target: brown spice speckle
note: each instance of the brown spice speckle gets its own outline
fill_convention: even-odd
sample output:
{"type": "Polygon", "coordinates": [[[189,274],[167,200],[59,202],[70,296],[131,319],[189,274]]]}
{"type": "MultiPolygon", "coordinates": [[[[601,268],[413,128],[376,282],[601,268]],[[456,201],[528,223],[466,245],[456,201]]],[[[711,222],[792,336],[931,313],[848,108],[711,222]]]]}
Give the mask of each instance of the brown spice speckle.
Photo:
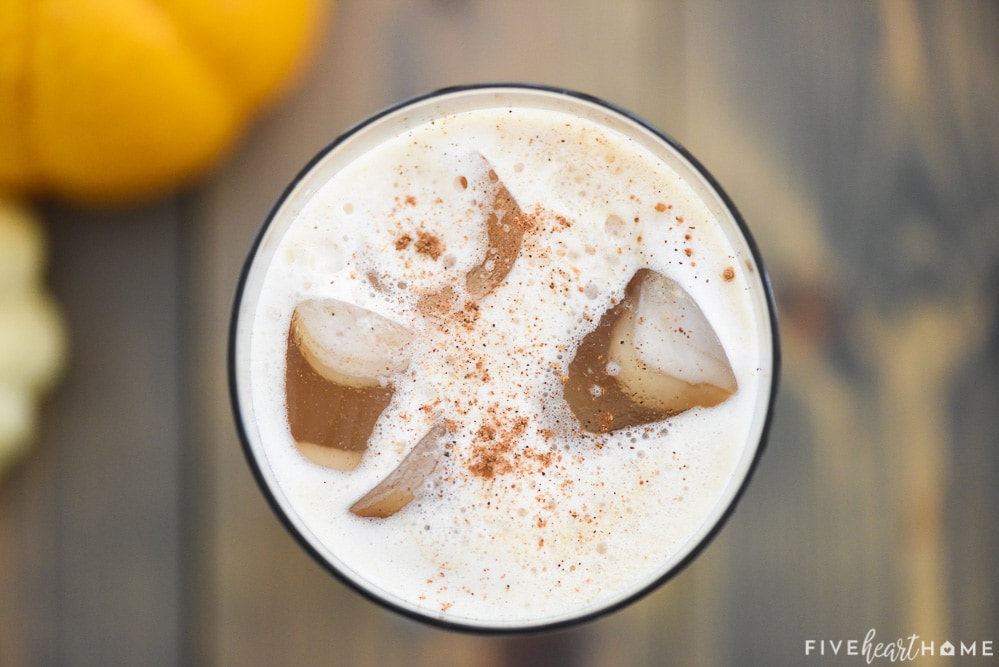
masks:
{"type": "Polygon", "coordinates": [[[415,248],[418,253],[427,256],[436,261],[444,252],[444,245],[440,238],[436,236],[423,231],[418,231],[415,248]]]}
{"type": "Polygon", "coordinates": [[[526,431],[529,421],[522,416],[509,421],[502,414],[493,408],[490,422],[482,425],[475,434],[475,441],[471,451],[471,462],[467,468],[475,476],[487,479],[519,471],[526,472],[551,465],[554,459],[553,452],[539,452],[529,447],[521,446],[520,440],[526,431]]]}

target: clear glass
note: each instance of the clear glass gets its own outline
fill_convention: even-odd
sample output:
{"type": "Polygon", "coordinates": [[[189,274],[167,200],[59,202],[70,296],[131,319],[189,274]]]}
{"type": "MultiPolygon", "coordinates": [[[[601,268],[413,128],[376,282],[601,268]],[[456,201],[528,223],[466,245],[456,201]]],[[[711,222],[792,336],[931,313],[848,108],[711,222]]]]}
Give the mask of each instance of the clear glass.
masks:
{"type": "MultiPolygon", "coordinates": [[[[319,153],[294,180],[269,214],[251,251],[239,283],[230,332],[230,384],[236,422],[251,469],[277,516],[310,554],[346,584],[384,606],[419,620],[453,629],[481,632],[519,632],[560,627],[591,619],[616,610],[656,588],[692,561],[715,535],[734,508],[761,456],[770,422],[779,370],[779,349],[776,314],[771,288],[755,243],[734,205],[707,171],[674,140],[632,114],[593,97],[566,90],[519,84],[463,86],[434,92],[383,111],[352,128],[319,153]],[[562,113],[591,122],[626,138],[676,172],[716,220],[721,235],[730,245],[734,264],[744,279],[754,349],[745,352],[756,366],[751,378],[749,415],[733,449],[737,452],[714,501],[704,508],[697,527],[667,554],[649,553],[656,565],[634,580],[617,581],[594,598],[581,598],[577,605],[566,595],[559,610],[521,605],[523,610],[500,614],[450,613],[445,604],[431,604],[376,580],[378,570],[397,567],[387,562],[363,572],[343,555],[343,545],[315,525],[315,517],[306,519],[289,490],[294,483],[275,468],[276,450],[294,448],[289,436],[260,428],[259,413],[277,408],[261,403],[254,391],[261,364],[281,366],[286,359],[278,357],[263,362],[251,354],[256,329],[267,315],[260,299],[286,232],[309,211],[310,203],[328,182],[333,181],[354,162],[395,137],[455,115],[484,109],[525,109],[562,113]]],[[[335,485],[344,483],[346,472],[314,468],[309,483],[335,485]]],[[[651,515],[643,518],[654,525],[661,518],[651,515]]]]}

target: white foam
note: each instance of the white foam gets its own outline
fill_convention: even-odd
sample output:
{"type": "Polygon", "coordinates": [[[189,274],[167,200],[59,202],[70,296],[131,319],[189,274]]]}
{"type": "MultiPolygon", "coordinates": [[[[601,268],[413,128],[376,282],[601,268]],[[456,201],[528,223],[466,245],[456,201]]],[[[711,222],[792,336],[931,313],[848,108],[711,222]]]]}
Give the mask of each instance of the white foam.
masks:
{"type": "Polygon", "coordinates": [[[759,278],[747,269],[748,252],[732,227],[725,230],[678,173],[641,145],[588,120],[547,110],[499,108],[458,114],[399,134],[346,166],[308,198],[283,238],[264,241],[278,244],[262,282],[249,355],[252,410],[260,428],[256,450],[297,528],[346,575],[408,609],[472,626],[540,625],[584,613],[628,597],[668,571],[704,534],[729,501],[754,452],[762,393],[769,391],[769,344],[761,338],[759,278]],[[561,398],[561,380],[580,340],[623,293],[628,280],[643,266],[673,278],[697,301],[719,336],[738,381],[738,392],[718,407],[690,411],[662,423],[601,435],[580,432],[561,398]],[[374,311],[417,331],[409,370],[395,379],[396,395],[379,421],[362,464],[350,473],[321,468],[297,454],[285,420],[284,355],[292,309],[301,300],[334,296],[374,311]],[[463,276],[483,258],[486,225],[479,207],[484,156],[523,211],[535,214],[538,229],[525,238],[520,255],[503,284],[481,301],[475,326],[452,325],[445,332],[417,312],[418,295],[450,285],[460,289],[463,276]],[[440,465],[428,493],[388,519],[361,519],[347,508],[391,471],[430,426],[433,415],[418,408],[440,399],[433,411],[457,422],[455,454],[440,465]],[[476,430],[498,413],[501,427],[524,426],[519,464],[526,474],[473,475],[472,443],[476,430]],[[395,245],[402,234],[428,233],[441,241],[444,253],[435,259],[395,245]]]}

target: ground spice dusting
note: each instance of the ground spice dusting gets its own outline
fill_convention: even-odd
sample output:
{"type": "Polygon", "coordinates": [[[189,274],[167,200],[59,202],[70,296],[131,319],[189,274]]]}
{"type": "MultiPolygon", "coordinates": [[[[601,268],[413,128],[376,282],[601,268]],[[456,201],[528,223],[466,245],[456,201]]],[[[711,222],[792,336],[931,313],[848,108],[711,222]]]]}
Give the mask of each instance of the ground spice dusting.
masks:
{"type": "MultiPolygon", "coordinates": [[[[458,316],[459,322],[468,330],[472,330],[479,318],[480,314],[480,309],[478,303],[474,301],[467,301],[463,306],[461,311],[458,316]]],[[[477,363],[477,367],[481,368],[481,366],[477,363]]]]}
{"type": "Polygon", "coordinates": [[[417,253],[427,256],[436,261],[444,253],[444,245],[440,238],[436,236],[423,231],[418,231],[415,247],[417,253]]]}
{"type": "Polygon", "coordinates": [[[507,474],[514,471],[514,465],[505,457],[511,447],[503,443],[497,443],[492,445],[478,445],[473,448],[473,462],[469,467],[470,472],[475,476],[490,479],[498,475],[507,474]]]}
{"type": "Polygon", "coordinates": [[[475,476],[487,479],[511,473],[528,474],[552,464],[554,457],[552,452],[539,452],[530,447],[522,446],[521,439],[527,429],[529,423],[526,417],[518,417],[508,423],[502,414],[498,414],[498,405],[488,411],[492,421],[481,426],[476,432],[473,445],[470,451],[472,457],[467,469],[475,476]]]}

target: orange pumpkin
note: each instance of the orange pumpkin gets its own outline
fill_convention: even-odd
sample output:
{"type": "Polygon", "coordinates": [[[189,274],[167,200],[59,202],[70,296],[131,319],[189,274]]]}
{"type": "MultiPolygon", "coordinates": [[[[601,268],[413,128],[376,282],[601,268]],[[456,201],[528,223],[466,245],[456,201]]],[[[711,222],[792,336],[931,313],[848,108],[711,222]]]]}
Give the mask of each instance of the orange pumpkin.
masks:
{"type": "Polygon", "coordinates": [[[103,204],[132,201],[176,188],[205,171],[225,153],[256,113],[283,92],[314,46],[328,6],[321,0],[4,0],[0,5],[0,189],[16,193],[49,193],[80,201],[103,204]]]}

